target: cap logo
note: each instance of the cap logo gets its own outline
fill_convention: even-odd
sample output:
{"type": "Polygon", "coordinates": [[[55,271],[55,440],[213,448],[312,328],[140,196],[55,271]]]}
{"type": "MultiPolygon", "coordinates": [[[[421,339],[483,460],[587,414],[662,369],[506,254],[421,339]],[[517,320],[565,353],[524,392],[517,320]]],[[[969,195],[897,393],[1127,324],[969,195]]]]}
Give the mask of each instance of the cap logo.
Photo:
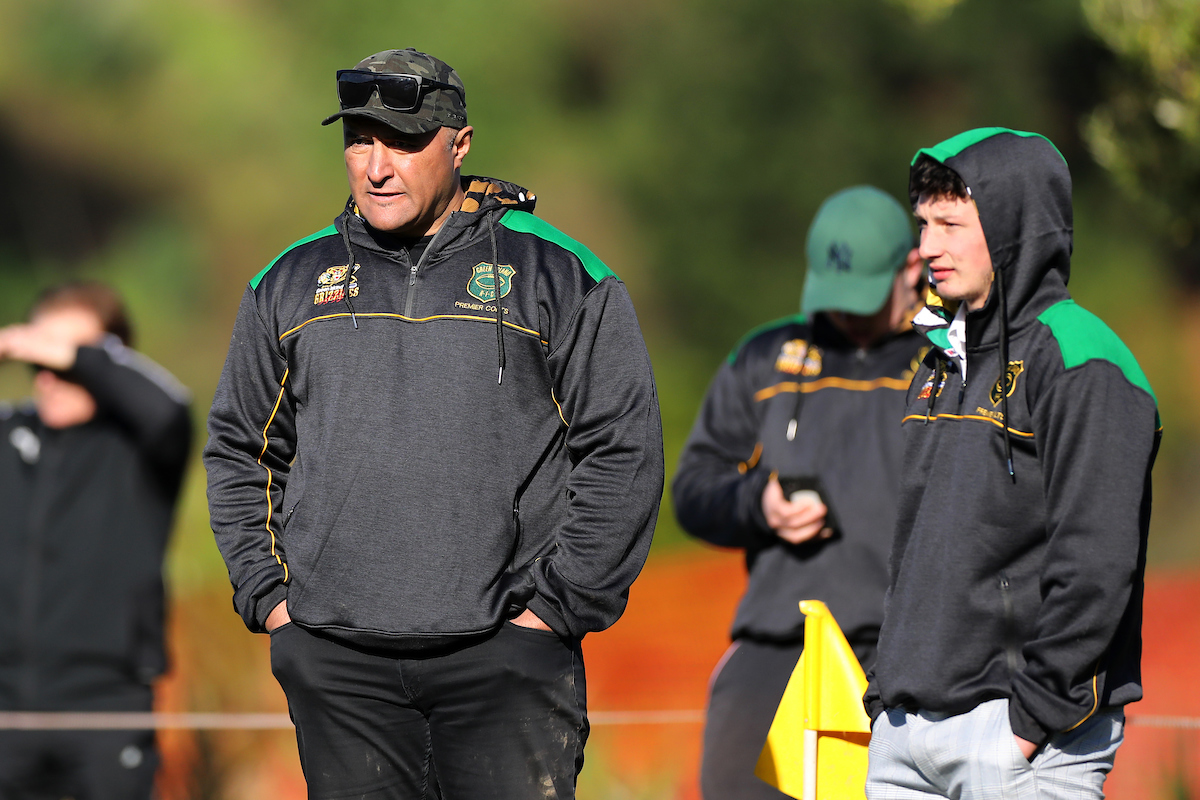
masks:
{"type": "Polygon", "coordinates": [[[851,272],[853,252],[849,245],[843,242],[832,242],[829,247],[826,260],[826,268],[838,272],[851,272]]]}

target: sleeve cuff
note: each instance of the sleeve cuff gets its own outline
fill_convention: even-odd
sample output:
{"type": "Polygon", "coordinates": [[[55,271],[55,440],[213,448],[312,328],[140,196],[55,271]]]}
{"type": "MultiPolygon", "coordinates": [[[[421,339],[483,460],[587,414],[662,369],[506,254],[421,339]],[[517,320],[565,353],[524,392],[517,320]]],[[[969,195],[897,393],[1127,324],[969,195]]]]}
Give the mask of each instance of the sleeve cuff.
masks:
{"type": "Polygon", "coordinates": [[[567,622],[554,606],[549,603],[538,594],[534,594],[526,604],[526,608],[531,611],[557,634],[564,638],[572,638],[567,622]]]}
{"type": "Polygon", "coordinates": [[[770,479],[770,473],[764,470],[757,470],[747,477],[742,487],[745,512],[744,519],[748,519],[749,527],[765,537],[774,537],[774,532],[767,522],[762,507],[762,495],[770,479]]]}
{"type": "Polygon", "coordinates": [[[257,626],[256,632],[266,632],[266,619],[274,608],[281,602],[286,601],[288,593],[287,586],[283,584],[279,584],[257,602],[254,616],[257,626]]]}
{"type": "Polygon", "coordinates": [[[884,710],[884,705],[872,675],[868,683],[867,689],[863,697],[863,706],[866,713],[870,719],[873,727],[874,722],[884,710]]]}
{"type": "Polygon", "coordinates": [[[1018,699],[1014,696],[1009,701],[1009,713],[1010,727],[1015,735],[1040,747],[1049,739],[1050,733],[1028,713],[1018,699]]]}

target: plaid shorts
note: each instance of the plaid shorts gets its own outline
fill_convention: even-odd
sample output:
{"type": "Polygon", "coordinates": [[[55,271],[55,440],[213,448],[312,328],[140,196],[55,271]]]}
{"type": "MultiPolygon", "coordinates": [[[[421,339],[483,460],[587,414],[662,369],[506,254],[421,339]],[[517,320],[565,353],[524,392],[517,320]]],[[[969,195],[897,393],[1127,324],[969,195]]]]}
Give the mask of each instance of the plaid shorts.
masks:
{"type": "Polygon", "coordinates": [[[1104,779],[1112,768],[1115,752],[1123,739],[1124,713],[1122,708],[1103,708],[1075,729],[1052,736],[1029,762],[1016,745],[1009,721],[1007,698],[984,702],[969,712],[955,715],[888,709],[873,724],[866,789],[869,800],[926,800],[930,798],[954,798],[962,800],[1102,800],[1104,779]]]}

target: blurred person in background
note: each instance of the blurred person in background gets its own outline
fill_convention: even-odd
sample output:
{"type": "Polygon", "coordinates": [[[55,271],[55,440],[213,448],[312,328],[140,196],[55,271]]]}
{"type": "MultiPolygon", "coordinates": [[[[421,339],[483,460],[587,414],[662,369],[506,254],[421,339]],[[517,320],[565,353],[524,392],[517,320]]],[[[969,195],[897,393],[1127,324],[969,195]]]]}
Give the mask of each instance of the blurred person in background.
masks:
{"type": "Polygon", "coordinates": [[[873,721],[866,789],[872,800],[1100,798],[1124,729],[1124,705],[1141,699],[1141,604],[1151,500],[1151,473],[1161,434],[1154,394],[1135,357],[1103,321],[1074,303],[1067,289],[1073,246],[1072,180],[1059,149],[1041,135],[1002,128],[970,130],[917,153],[911,164],[909,197],[921,228],[920,253],[928,261],[933,291],[914,325],[933,345],[911,384],[903,423],[904,465],[887,603],[876,664],[863,702],[873,721]]]}
{"type": "Polygon", "coordinates": [[[296,243],[249,282],[209,420],[206,452],[212,525],[234,586],[234,603],[251,632],[270,632],[272,669],[288,699],[310,797],[448,798],[462,800],[573,797],[588,731],[581,637],[615,623],[647,555],[664,481],[658,402],[647,353],[625,285],[585,247],[532,215],[534,196],[516,184],[459,173],[473,138],[458,74],[437,58],[410,49],[384,51],[337,75],[340,110],[324,122],[342,121],[350,198],[334,224],[296,243]]]}
{"type": "MultiPolygon", "coordinates": [[[[187,392],[162,368],[130,349],[131,329],[124,305],[115,291],[100,283],[76,282],[49,289],[36,300],[26,323],[0,328],[0,359],[27,363],[33,370],[33,403],[0,407],[0,558],[0,711],[149,712],[152,705],[152,681],[165,671],[163,559],[191,439],[187,392]]],[[[0,731],[0,798],[72,798],[94,800],[150,798],[158,760],[153,731],[0,731]]]]}
{"type": "Polygon", "coordinates": [[[919,307],[924,268],[915,248],[909,214],[891,195],[865,185],[835,193],[822,204],[809,229],[806,246],[807,268],[800,314],[754,330],[736,347],[714,377],[683,452],[672,486],[676,514],[686,531],[715,545],[745,549],[749,581],[732,626],[732,644],[713,673],[705,728],[700,787],[706,799],[787,797],[754,776],[755,766],[783,692],[802,651],[804,622],[798,603],[812,598],[826,603],[864,667],[871,665],[882,614],[888,555],[895,518],[901,453],[899,423],[908,386],[923,343],[910,324],[919,307]]]}

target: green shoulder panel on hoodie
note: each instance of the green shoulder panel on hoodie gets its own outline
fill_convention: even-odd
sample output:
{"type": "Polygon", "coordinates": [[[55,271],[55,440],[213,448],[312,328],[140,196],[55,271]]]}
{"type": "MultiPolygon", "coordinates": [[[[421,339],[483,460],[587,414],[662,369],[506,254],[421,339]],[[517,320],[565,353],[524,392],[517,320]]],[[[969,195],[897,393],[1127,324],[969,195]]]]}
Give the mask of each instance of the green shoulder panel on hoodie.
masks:
{"type": "Polygon", "coordinates": [[[584,245],[564,234],[553,226],[530,213],[516,210],[509,210],[500,218],[500,224],[514,232],[530,234],[555,244],[572,253],[579,258],[589,275],[598,283],[608,277],[618,277],[607,266],[584,245]]]}
{"type": "Polygon", "coordinates": [[[918,150],[909,165],[914,164],[921,155],[926,155],[943,164],[949,159],[956,157],[969,147],[994,136],[1001,134],[1008,134],[1028,138],[1041,138],[1046,140],[1062,158],[1061,151],[1046,137],[1038,133],[1019,131],[1001,127],[988,127],[969,130],[943,141],[935,146],[918,150]]]}
{"type": "Polygon", "coordinates": [[[1120,368],[1128,381],[1147,392],[1157,403],[1157,399],[1144,373],[1131,352],[1115,333],[1098,317],[1079,306],[1072,300],[1064,300],[1052,306],[1038,316],[1038,320],[1049,327],[1059,345],[1065,369],[1070,369],[1091,360],[1105,360],[1120,368]]]}
{"type": "Polygon", "coordinates": [[[768,322],[758,326],[751,330],[740,339],[727,357],[727,361],[731,365],[735,362],[739,352],[749,341],[766,332],[792,324],[803,324],[807,322],[807,316],[801,313],[768,322]]]}
{"type": "Polygon", "coordinates": [[[334,225],[330,225],[325,228],[318,231],[295,242],[290,245],[249,281],[252,290],[256,290],[263,277],[269,272],[278,261],[282,257],[295,248],[320,238],[331,235],[335,235],[337,232],[334,225]]]}

